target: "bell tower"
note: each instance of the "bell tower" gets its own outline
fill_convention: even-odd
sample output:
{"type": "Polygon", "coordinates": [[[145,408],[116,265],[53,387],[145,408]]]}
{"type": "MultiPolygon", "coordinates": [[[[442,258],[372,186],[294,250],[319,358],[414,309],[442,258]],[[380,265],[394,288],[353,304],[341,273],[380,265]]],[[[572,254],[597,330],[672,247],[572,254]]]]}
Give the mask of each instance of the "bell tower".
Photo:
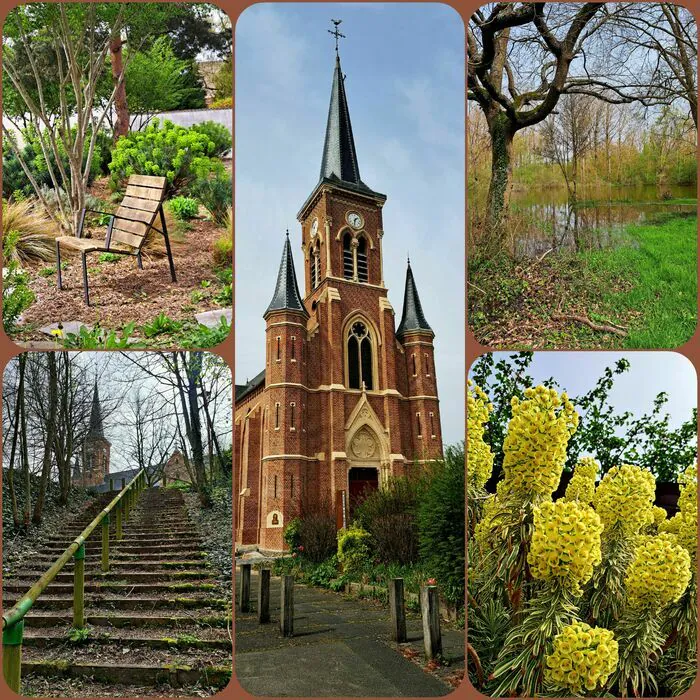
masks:
{"type": "Polygon", "coordinates": [[[106,438],[104,434],[102,412],[99,396],[97,380],[95,380],[88,432],[83,443],[82,456],[82,470],[76,469],[73,476],[73,481],[75,485],[86,487],[102,484],[109,473],[111,443],[106,438]]]}
{"type": "MultiPolygon", "coordinates": [[[[345,79],[336,45],[335,63],[321,164],[319,181],[297,215],[302,228],[302,248],[304,252],[306,298],[314,297],[327,281],[342,280],[384,288],[381,242],[383,234],[382,211],[387,196],[371,189],[362,181],[353,134],[345,85],[345,79]]],[[[335,28],[334,37],[342,37],[335,28]]]]}

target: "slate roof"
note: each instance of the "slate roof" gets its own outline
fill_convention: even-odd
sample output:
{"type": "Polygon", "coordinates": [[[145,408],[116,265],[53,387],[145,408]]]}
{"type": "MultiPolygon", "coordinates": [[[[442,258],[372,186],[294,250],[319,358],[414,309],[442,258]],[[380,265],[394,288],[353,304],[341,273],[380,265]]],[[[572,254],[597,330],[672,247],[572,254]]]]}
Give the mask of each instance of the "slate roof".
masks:
{"type": "Polygon", "coordinates": [[[103,483],[97,485],[92,488],[99,493],[109,492],[109,482],[112,478],[115,492],[121,489],[121,479],[124,478],[127,485],[139,472],[139,468],[134,468],[132,469],[124,470],[116,472],[110,472],[104,479],[103,483]]]}
{"type": "Polygon", "coordinates": [[[264,386],[265,378],[265,369],[245,384],[241,385],[236,384],[235,389],[235,402],[237,403],[263,384],[264,386]]]}
{"type": "Polygon", "coordinates": [[[409,260],[407,270],[402,317],[396,332],[396,336],[400,338],[408,332],[417,331],[433,332],[424,315],[412,271],[409,260]]]}
{"type": "Polygon", "coordinates": [[[308,313],[303,303],[297,282],[290,242],[288,232],[287,232],[275,290],[273,297],[263,317],[266,318],[268,314],[274,311],[284,310],[299,311],[308,316],[308,313]]]}

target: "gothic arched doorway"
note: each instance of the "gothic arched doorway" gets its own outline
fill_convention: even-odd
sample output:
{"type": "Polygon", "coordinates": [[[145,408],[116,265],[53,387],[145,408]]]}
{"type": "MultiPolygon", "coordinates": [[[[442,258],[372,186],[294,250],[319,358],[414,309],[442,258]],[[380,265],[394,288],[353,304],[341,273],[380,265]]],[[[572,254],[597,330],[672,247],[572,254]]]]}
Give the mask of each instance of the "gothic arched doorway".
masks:
{"type": "Polygon", "coordinates": [[[378,489],[379,485],[379,470],[375,467],[353,467],[349,470],[348,477],[349,503],[350,513],[352,515],[356,507],[366,498],[369,493],[378,489]]]}

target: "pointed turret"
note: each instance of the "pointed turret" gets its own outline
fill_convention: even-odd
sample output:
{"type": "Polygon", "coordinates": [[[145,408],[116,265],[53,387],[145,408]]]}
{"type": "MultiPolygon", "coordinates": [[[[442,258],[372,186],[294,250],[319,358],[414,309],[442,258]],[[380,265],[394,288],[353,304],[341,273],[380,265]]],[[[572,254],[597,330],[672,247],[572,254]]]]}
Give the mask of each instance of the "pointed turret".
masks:
{"type": "Polygon", "coordinates": [[[273,297],[263,317],[266,318],[271,313],[275,311],[299,311],[308,317],[308,313],[302,301],[297,281],[289,238],[289,232],[287,232],[275,290],[273,297]]]}
{"type": "Polygon", "coordinates": [[[104,439],[103,425],[98,390],[97,380],[95,380],[94,390],[91,410],[89,431],[87,437],[98,438],[104,439]]]}
{"type": "Polygon", "coordinates": [[[426,332],[434,334],[424,315],[409,260],[407,270],[403,309],[401,321],[396,332],[396,336],[400,339],[409,332],[426,332]]]}

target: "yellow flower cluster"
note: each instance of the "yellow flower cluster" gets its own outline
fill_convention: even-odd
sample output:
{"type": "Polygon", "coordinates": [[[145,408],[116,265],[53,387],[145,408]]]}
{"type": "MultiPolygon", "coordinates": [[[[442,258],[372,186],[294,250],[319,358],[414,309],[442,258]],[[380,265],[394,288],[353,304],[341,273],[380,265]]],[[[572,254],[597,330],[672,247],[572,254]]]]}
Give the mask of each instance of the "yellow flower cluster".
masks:
{"type": "Polygon", "coordinates": [[[566,450],[569,439],[577,429],[579,418],[566,393],[558,394],[556,390],[539,386],[525,390],[525,397],[522,401],[515,397],[511,399],[512,416],[503,445],[504,455],[503,467],[506,480],[510,482],[513,490],[529,495],[548,496],[557,488],[566,459],[566,450]]]}
{"type": "Polygon", "coordinates": [[[697,465],[687,468],[679,480],[680,485],[679,510],[672,518],[661,523],[659,527],[659,532],[675,534],[678,543],[688,551],[694,569],[697,556],[697,465]]]}
{"type": "Polygon", "coordinates": [[[494,456],[490,448],[483,439],[484,425],[489,421],[489,414],[493,409],[482,389],[468,380],[467,397],[467,472],[469,483],[482,489],[492,472],[494,456]]]}
{"type": "Polygon", "coordinates": [[[603,527],[598,516],[590,506],[577,502],[569,502],[560,500],[556,502],[546,502],[534,509],[534,527],[528,559],[533,577],[545,581],[559,580],[563,584],[570,587],[575,595],[581,595],[580,585],[591,578],[594,566],[601,562],[600,537],[603,527]]]}
{"type": "Polygon", "coordinates": [[[580,459],[574,469],[574,473],[567,487],[564,499],[568,501],[579,501],[586,504],[591,504],[593,500],[595,489],[595,483],[599,465],[596,460],[590,457],[585,457],[580,459]]]}
{"type": "Polygon", "coordinates": [[[593,501],[593,505],[607,530],[618,523],[625,535],[632,536],[653,522],[654,517],[652,508],[655,495],[655,480],[651,473],[636,466],[623,464],[608,471],[597,487],[593,501]]]}
{"type": "Polygon", "coordinates": [[[485,500],[482,510],[481,518],[474,530],[474,538],[479,548],[483,553],[487,548],[496,545],[498,528],[502,519],[500,516],[508,507],[508,500],[510,496],[507,482],[502,480],[498,482],[495,495],[491,496],[485,500]]]}
{"type": "Polygon", "coordinates": [[[661,507],[654,505],[652,509],[653,524],[658,528],[667,518],[667,513],[665,509],[661,507]]]}
{"type": "Polygon", "coordinates": [[[554,685],[568,689],[574,693],[581,694],[584,688],[589,691],[604,687],[610,675],[614,672],[618,662],[618,644],[614,637],[613,632],[604,628],[593,628],[582,622],[575,622],[564,628],[554,639],[552,652],[546,659],[545,679],[554,685]]]}
{"type": "Polygon", "coordinates": [[[679,599],[684,592],[690,580],[690,557],[687,551],[677,543],[677,537],[667,532],[655,536],[643,535],[638,537],[633,559],[628,568],[625,582],[629,603],[635,609],[660,610],[679,599]]]}

